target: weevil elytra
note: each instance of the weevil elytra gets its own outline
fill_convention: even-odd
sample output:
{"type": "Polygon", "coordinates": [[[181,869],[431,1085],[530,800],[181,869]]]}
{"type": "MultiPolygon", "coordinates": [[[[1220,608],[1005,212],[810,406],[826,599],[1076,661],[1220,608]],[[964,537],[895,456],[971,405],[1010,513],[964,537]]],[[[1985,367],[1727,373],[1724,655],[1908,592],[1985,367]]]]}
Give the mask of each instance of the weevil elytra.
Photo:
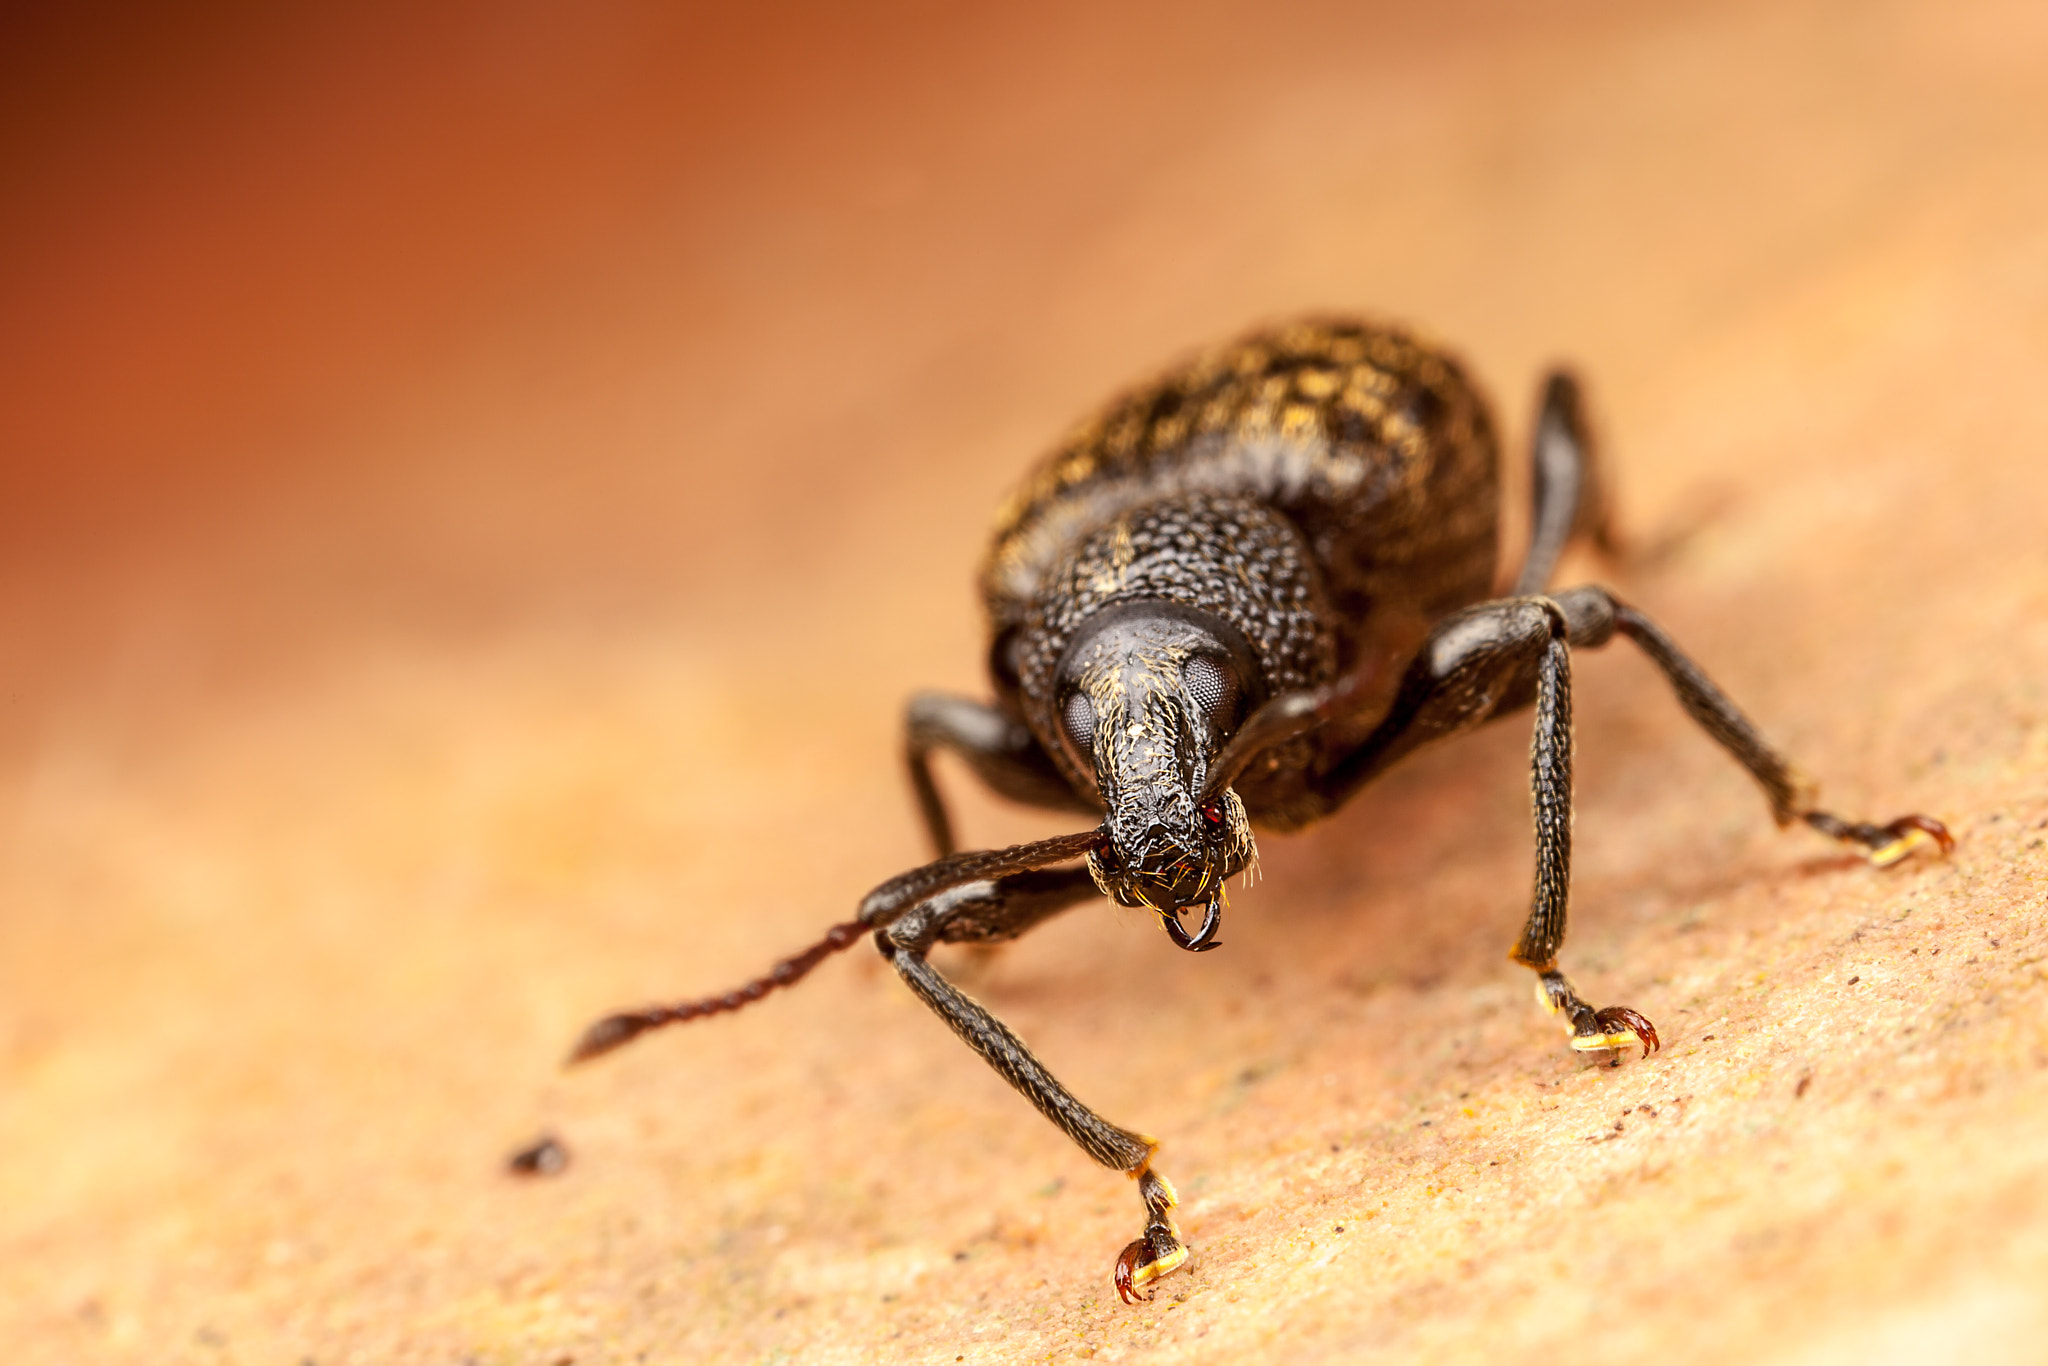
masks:
{"type": "Polygon", "coordinates": [[[1115,1263],[1114,1284],[1127,1301],[1185,1261],[1173,1188],[1153,1165],[1157,1141],[1108,1122],[1065,1089],[1015,1034],[931,967],[933,944],[1004,941],[1097,894],[1156,913],[1175,943],[1194,952],[1217,948],[1225,881],[1256,858],[1252,825],[1284,831],[1318,820],[1418,746],[1533,707],[1534,886],[1530,914],[1510,957],[1537,974],[1539,1001],[1561,1016],[1576,1050],[1657,1049],[1656,1029],[1634,1009],[1590,1006],[1561,972],[1572,834],[1571,654],[1625,636],[1661,670],[1684,710],[1758,782],[1780,827],[1799,821],[1887,866],[1924,847],[1954,847],[1941,822],[1914,814],[1881,825],[1845,819],[1815,806],[1815,788],[1655,623],[1602,587],[1548,588],[1561,554],[1573,540],[1613,543],[1578,383],[1563,371],[1547,378],[1531,445],[1533,503],[1527,554],[1505,595],[1496,593],[1499,458],[1488,408],[1456,359],[1395,327],[1314,318],[1258,332],[1198,356],[1112,401],[1039,464],[1002,513],[980,583],[990,623],[993,702],[921,693],[907,707],[909,779],[938,858],[877,887],[819,942],[727,995],[616,1014],[591,1025],[571,1060],[607,1052],[652,1028],[743,1008],[869,934],[909,988],[1091,1158],[1136,1180],[1146,1223],[1115,1263]],[[929,761],[949,749],[997,793],[1027,803],[1085,813],[1100,824],[1076,834],[989,852],[959,852],[929,761]]]}

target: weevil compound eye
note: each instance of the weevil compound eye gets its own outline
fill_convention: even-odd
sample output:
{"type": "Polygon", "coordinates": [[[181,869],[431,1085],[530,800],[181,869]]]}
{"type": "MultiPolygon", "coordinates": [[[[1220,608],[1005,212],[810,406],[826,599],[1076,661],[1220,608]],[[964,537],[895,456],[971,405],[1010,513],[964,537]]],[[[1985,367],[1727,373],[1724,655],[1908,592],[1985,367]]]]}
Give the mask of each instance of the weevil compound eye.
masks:
{"type": "Polygon", "coordinates": [[[1196,655],[1187,660],[1181,672],[1188,692],[1219,735],[1229,735],[1240,719],[1244,690],[1227,662],[1205,655],[1196,655]]]}
{"type": "Polygon", "coordinates": [[[1096,715],[1092,701],[1086,693],[1077,691],[1069,696],[1061,710],[1062,722],[1068,739],[1074,747],[1076,756],[1092,766],[1096,725],[1096,715]]]}

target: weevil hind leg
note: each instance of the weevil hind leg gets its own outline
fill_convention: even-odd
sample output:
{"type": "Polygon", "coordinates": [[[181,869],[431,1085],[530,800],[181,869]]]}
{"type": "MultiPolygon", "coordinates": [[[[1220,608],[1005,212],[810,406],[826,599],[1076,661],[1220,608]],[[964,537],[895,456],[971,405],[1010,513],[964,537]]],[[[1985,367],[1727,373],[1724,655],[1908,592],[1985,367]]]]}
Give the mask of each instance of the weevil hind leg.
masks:
{"type": "Polygon", "coordinates": [[[1084,868],[1015,873],[916,904],[877,935],[879,948],[909,988],[991,1067],[1096,1162],[1134,1178],[1146,1215],[1139,1238],[1126,1247],[1115,1263],[1112,1281],[1127,1304],[1152,1298],[1146,1286],[1183,1265],[1189,1253],[1170,1214],[1178,1202],[1171,1183],[1151,1166],[1157,1140],[1113,1124],[1075,1097],[1000,1020],[939,973],[927,959],[935,943],[982,944],[1010,939],[1062,909],[1098,894],[1084,868]]]}
{"type": "Polygon", "coordinates": [[[1568,545],[1576,541],[1587,541],[1612,556],[1621,549],[1612,525],[1609,499],[1580,383],[1569,371],[1555,370],[1547,377],[1531,442],[1530,456],[1532,501],[1529,540],[1522,567],[1510,592],[1518,596],[1543,593],[1568,545]]]}

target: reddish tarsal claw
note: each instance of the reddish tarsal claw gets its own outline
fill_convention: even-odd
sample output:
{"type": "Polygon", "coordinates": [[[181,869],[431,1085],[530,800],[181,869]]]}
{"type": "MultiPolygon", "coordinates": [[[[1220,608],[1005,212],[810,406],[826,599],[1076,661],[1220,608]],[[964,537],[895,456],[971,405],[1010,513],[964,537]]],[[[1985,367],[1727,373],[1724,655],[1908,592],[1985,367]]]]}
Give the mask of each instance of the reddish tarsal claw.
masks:
{"type": "Polygon", "coordinates": [[[1957,843],[1944,823],[1935,818],[1917,814],[1913,814],[1897,819],[1883,828],[1896,839],[1906,838],[1911,830],[1922,832],[1934,840],[1944,855],[1953,853],[1957,843]]]}
{"type": "Polygon", "coordinates": [[[1645,1016],[1627,1007],[1608,1007],[1597,1012],[1595,1017],[1596,1023],[1602,1030],[1612,1033],[1617,1025],[1627,1027],[1641,1042],[1643,1050],[1641,1056],[1646,1058],[1660,1049],[1661,1044],[1654,1026],[1645,1016]]]}
{"type": "Polygon", "coordinates": [[[1114,1281],[1117,1292],[1125,1304],[1149,1303],[1157,1292],[1150,1289],[1141,1289],[1135,1277],[1139,1268],[1155,1260],[1149,1237],[1142,1237],[1128,1245],[1119,1256],[1115,1264],[1114,1281]]]}

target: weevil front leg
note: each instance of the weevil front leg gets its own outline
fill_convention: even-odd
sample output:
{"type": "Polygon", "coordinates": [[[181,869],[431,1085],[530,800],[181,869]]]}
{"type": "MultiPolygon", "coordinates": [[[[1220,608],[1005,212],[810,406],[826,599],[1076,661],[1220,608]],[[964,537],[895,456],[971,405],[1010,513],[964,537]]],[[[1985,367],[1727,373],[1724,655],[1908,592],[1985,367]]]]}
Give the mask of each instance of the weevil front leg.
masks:
{"type": "Polygon", "coordinates": [[[1321,776],[1318,792],[1334,808],[1400,757],[1430,741],[1463,731],[1535,701],[1536,714],[1531,743],[1531,780],[1535,833],[1535,871],[1530,916],[1510,957],[1538,973],[1542,1002],[1565,1017],[1574,1049],[1606,1050],[1641,1041],[1645,1055],[1659,1047],[1655,1029],[1646,1018],[1626,1007],[1594,1008],[1581,999],[1558,968],[1557,957],[1567,925],[1572,837],[1572,766],[1570,626],[1565,610],[1549,598],[1525,596],[1480,604],[1446,619],[1432,633],[1408,669],[1388,713],[1368,737],[1321,776]]]}
{"type": "Polygon", "coordinates": [[[1113,1278],[1121,1298],[1132,1303],[1152,1297],[1144,1287],[1181,1266],[1189,1254],[1170,1213],[1179,1202],[1171,1184],[1151,1166],[1157,1140],[1110,1123],[1069,1092],[1010,1029],[934,969],[926,957],[934,942],[982,942],[1013,937],[1065,906],[1097,894],[1085,868],[1019,875],[960,889],[919,904],[876,933],[877,946],[911,990],[990,1066],[1096,1162],[1134,1178],[1146,1213],[1143,1231],[1118,1257],[1113,1278]]]}
{"type": "Polygon", "coordinates": [[[1510,957],[1538,973],[1540,1003],[1564,1018],[1574,1049],[1585,1051],[1621,1048],[1640,1040],[1645,1058],[1660,1046],[1656,1030],[1649,1020],[1628,1007],[1593,1008],[1583,1000],[1556,966],[1567,923],[1572,829],[1572,723],[1567,624],[1562,611],[1553,609],[1537,672],[1534,728],[1531,742],[1532,792],[1536,829],[1536,870],[1530,917],[1510,957]]]}
{"type": "MultiPolygon", "coordinates": [[[[1664,674],[1690,716],[1749,771],[1764,790],[1780,825],[1798,821],[1861,850],[1876,866],[1889,866],[1922,846],[1948,851],[1955,843],[1940,820],[1913,813],[1884,824],[1848,820],[1813,805],[1813,785],[1768,742],[1733,702],[1649,618],[1593,585],[1542,598],[1505,599],[1475,606],[1440,623],[1410,666],[1388,714],[1368,737],[1326,771],[1317,792],[1333,809],[1402,756],[1426,743],[1535,703],[1537,715],[1532,742],[1532,783],[1537,823],[1537,878],[1529,922],[1511,956],[1539,973],[1543,1003],[1566,1016],[1576,1048],[1605,1049],[1640,1037],[1647,1053],[1656,1047],[1655,1030],[1638,1013],[1619,1007],[1596,1011],[1580,999],[1555,962],[1565,932],[1569,874],[1571,762],[1569,648],[1599,648],[1620,633],[1636,643],[1664,674]]],[[[1274,711],[1290,702],[1282,697],[1266,708],[1274,711]]]]}

